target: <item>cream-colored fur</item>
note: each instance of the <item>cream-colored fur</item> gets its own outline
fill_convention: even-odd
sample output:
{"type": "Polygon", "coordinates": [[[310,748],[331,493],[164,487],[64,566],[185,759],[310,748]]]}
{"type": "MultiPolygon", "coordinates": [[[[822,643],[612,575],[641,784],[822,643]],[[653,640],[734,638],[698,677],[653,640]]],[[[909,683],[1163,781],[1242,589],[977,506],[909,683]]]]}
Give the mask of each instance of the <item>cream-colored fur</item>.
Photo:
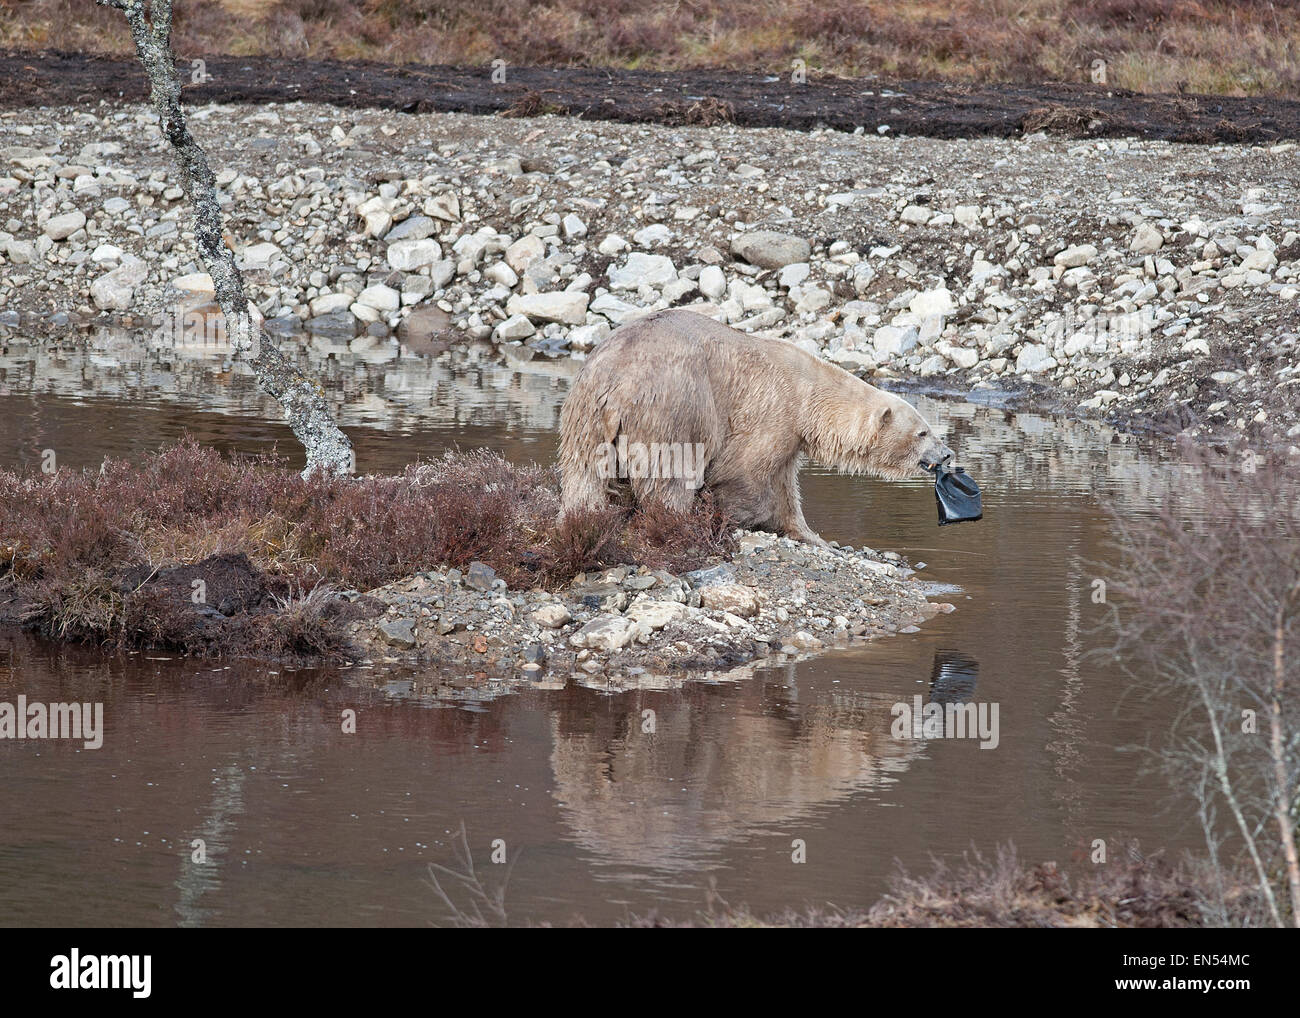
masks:
{"type": "MultiPolygon", "coordinates": [[[[919,473],[921,462],[941,462],[952,454],[912,406],[785,341],[751,336],[685,309],[655,313],[619,328],[603,341],[583,365],[562,409],[560,459],[564,512],[604,505],[620,481],[597,468],[612,443],[689,444],[702,452],[703,483],[740,525],[774,530],[808,542],[823,543],[808,527],[801,510],[798,477],[800,454],[838,470],[895,479],[919,473]]],[[[627,482],[638,502],[658,500],[682,511],[689,507],[697,491],[691,478],[633,476],[627,482]]]]}

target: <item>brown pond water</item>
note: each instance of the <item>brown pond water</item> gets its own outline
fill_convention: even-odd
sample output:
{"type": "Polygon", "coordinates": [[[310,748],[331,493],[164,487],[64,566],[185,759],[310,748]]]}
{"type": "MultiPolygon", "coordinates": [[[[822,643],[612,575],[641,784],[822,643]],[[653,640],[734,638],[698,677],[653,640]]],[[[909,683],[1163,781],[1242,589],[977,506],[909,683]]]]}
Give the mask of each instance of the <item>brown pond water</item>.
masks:
{"type": "MultiPolygon", "coordinates": [[[[1027,859],[1082,869],[1093,838],[1137,837],[1146,853],[1197,846],[1191,812],[1125,748],[1160,740],[1172,705],[1132,695],[1118,665],[1082,657],[1097,619],[1086,562],[1106,556],[1102,493],[1145,513],[1180,468],[1099,426],[916,397],[985,489],[985,520],[940,530],[926,482],[887,483],[806,471],[806,516],[826,538],[906,553],[959,609],[907,634],[796,665],[761,667],[738,679],[612,694],[579,686],[453,701],[413,697],[410,668],[286,671],[256,664],[110,655],[0,630],[0,701],[103,701],[105,744],[93,752],[68,743],[0,741],[0,922],[9,925],[421,925],[450,923],[450,912],[426,882],[429,863],[450,864],[461,824],[489,889],[504,875],[489,859],[496,838],[514,863],[505,899],[510,922],[620,921],[632,913],[688,917],[703,907],[711,879],[724,899],[765,912],[806,904],[871,905],[900,861],[913,871],[1012,840],[1027,859]],[[894,740],[891,705],[930,693],[933,679],[974,683],[974,700],[999,704],[1000,743],[992,750],[963,739],[894,740]],[[357,734],[340,733],[342,710],[358,711],[357,734]],[[656,734],[641,733],[644,709],[657,712],[656,734]],[[194,838],[206,841],[208,862],[190,860],[194,838]],[[805,842],[806,863],[791,862],[793,840],[805,842]]],[[[292,449],[292,439],[247,377],[215,362],[178,360],[116,334],[61,351],[8,339],[0,353],[0,466],[33,465],[52,447],[62,467],[96,466],[104,455],[133,456],[190,433],[225,450],[292,449]]],[[[357,446],[361,470],[389,471],[453,445],[495,447],[512,459],[549,461],[569,367],[550,362],[501,367],[460,357],[429,361],[377,342],[372,350],[322,346],[312,358],[357,446]]]]}

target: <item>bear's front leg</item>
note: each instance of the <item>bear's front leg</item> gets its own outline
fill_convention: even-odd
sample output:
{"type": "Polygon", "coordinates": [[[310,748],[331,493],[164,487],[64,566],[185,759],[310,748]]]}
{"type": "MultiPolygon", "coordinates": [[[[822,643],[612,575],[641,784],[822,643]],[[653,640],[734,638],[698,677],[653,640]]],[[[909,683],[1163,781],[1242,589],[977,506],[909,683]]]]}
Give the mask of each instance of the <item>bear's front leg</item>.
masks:
{"type": "Polygon", "coordinates": [[[798,476],[798,460],[796,456],[774,481],[774,520],[777,530],[790,538],[821,548],[829,548],[828,543],[811,530],[802,513],[798,476]]]}
{"type": "Polygon", "coordinates": [[[829,544],[817,534],[813,532],[805,525],[802,529],[797,529],[783,528],[785,535],[791,539],[800,541],[821,548],[830,548],[829,544]]]}

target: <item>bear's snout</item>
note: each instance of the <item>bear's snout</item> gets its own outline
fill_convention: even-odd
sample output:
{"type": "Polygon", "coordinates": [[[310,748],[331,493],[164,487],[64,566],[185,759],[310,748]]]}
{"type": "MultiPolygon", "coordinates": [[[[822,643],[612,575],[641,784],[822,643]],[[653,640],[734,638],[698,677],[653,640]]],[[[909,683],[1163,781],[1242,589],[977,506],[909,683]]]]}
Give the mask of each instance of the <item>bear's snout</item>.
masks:
{"type": "Polygon", "coordinates": [[[954,451],[941,442],[935,441],[921,454],[920,467],[929,470],[942,466],[955,457],[954,451]]]}

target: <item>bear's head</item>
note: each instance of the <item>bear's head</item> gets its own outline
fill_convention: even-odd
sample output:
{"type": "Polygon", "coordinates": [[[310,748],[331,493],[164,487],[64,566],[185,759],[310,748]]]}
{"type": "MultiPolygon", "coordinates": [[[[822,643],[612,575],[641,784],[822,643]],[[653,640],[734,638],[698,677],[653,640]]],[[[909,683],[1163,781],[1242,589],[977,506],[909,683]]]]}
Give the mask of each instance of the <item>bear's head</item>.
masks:
{"type": "Polygon", "coordinates": [[[818,443],[822,448],[810,450],[815,459],[842,470],[892,479],[901,479],[942,464],[955,456],[954,452],[935,435],[931,426],[917,410],[901,398],[865,384],[865,399],[854,399],[854,406],[842,408],[828,442],[818,443]]]}

